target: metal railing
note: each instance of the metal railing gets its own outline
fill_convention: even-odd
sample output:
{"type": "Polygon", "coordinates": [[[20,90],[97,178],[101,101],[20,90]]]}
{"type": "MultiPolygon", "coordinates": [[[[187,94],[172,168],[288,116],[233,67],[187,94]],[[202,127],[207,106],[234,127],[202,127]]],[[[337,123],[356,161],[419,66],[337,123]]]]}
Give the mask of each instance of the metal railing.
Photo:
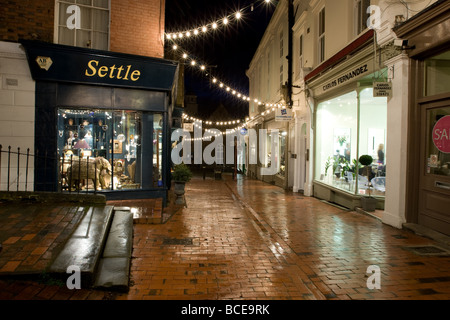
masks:
{"type": "Polygon", "coordinates": [[[88,157],[81,159],[72,155],[68,158],[60,157],[56,154],[51,156],[46,150],[42,156],[37,149],[35,154],[31,154],[29,148],[25,152],[21,152],[21,147],[14,150],[9,145],[6,151],[0,144],[0,189],[10,192],[29,191],[36,191],[36,186],[39,191],[45,190],[46,192],[49,184],[51,191],[57,192],[75,192],[79,193],[84,192],[88,193],[92,192],[97,193],[98,177],[98,169],[96,159],[88,157]],[[89,180],[93,181],[94,187],[89,189],[89,180]],[[86,181],[85,186],[85,190],[82,190],[81,181],[86,181]],[[30,171],[34,171],[32,181],[30,178],[30,171]],[[58,168],[57,173],[53,164],[57,164],[58,168]],[[6,187],[2,186],[6,183],[6,187]]]}
{"type": "Polygon", "coordinates": [[[26,164],[25,167],[25,176],[24,180],[25,186],[25,191],[28,191],[29,162],[30,158],[35,156],[30,154],[30,149],[28,148],[26,153],[21,153],[21,149],[17,147],[17,152],[12,150],[12,146],[9,146],[7,151],[3,151],[2,145],[0,145],[0,184],[2,183],[3,175],[2,177],[3,170],[4,172],[2,162],[5,154],[6,155],[7,165],[7,174],[6,191],[12,191],[11,188],[15,184],[17,189],[14,191],[19,191],[21,174],[20,170],[21,158],[25,157],[26,164]],[[12,164],[12,156],[15,156],[17,165],[16,171],[11,172],[12,164]],[[15,174],[15,181],[14,178],[14,173],[15,174]]]}

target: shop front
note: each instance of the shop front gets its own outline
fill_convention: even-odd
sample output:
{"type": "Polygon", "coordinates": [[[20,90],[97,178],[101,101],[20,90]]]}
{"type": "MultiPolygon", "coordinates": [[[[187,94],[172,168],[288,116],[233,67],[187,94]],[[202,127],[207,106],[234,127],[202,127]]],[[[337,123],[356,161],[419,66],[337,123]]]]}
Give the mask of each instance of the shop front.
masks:
{"type": "Polygon", "coordinates": [[[37,156],[35,160],[35,190],[55,192],[98,192],[106,195],[107,199],[120,199],[166,197],[170,184],[170,137],[173,108],[172,104],[176,89],[177,64],[173,61],[57,45],[26,41],[21,43],[25,47],[32,76],[36,84],[35,148],[37,156]]]}
{"type": "Polygon", "coordinates": [[[437,1],[436,3],[417,15],[412,19],[399,26],[394,30],[399,37],[408,40],[409,44],[408,56],[411,64],[410,85],[409,124],[407,181],[406,222],[422,226],[446,235],[450,235],[450,111],[450,36],[448,32],[450,25],[450,3],[446,1],[437,1]]]}
{"type": "Polygon", "coordinates": [[[386,152],[387,136],[387,97],[380,94],[374,87],[379,83],[387,83],[387,70],[378,63],[374,63],[373,48],[373,40],[368,39],[352,52],[352,57],[334,65],[329,69],[307,79],[307,84],[314,106],[314,196],[321,199],[353,209],[361,206],[361,198],[369,196],[376,199],[376,205],[378,209],[383,209],[386,189],[386,170],[388,166],[389,156],[386,152]],[[359,160],[363,156],[371,161],[363,165],[359,160]]]}
{"type": "Polygon", "coordinates": [[[283,121],[277,121],[276,112],[274,118],[268,119],[263,123],[263,130],[259,132],[260,137],[259,139],[261,156],[260,161],[261,168],[260,175],[261,180],[278,186],[285,189],[288,189],[288,148],[289,138],[288,134],[289,130],[289,122],[283,121]]]}

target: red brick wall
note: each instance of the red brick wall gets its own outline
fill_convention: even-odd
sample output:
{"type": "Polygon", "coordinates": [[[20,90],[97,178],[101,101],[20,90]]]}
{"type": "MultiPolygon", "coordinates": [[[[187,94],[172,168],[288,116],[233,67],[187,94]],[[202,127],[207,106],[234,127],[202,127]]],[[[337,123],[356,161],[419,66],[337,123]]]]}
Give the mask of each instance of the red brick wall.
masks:
{"type": "Polygon", "coordinates": [[[7,41],[12,41],[16,42],[20,39],[31,39],[49,42],[53,42],[54,24],[54,18],[55,0],[0,0],[0,40],[7,41]]]}
{"type": "Polygon", "coordinates": [[[110,41],[110,50],[112,51],[160,58],[164,58],[164,48],[163,39],[165,27],[165,0],[111,0],[111,18],[110,41]]]}

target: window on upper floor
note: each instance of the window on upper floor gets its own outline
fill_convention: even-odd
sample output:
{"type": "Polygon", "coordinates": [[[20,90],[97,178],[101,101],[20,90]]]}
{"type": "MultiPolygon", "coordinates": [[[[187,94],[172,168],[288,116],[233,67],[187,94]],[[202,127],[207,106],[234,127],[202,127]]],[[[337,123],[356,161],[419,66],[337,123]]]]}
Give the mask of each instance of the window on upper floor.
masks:
{"type": "Polygon", "coordinates": [[[324,8],[320,11],[319,16],[319,26],[318,31],[319,29],[318,38],[318,55],[319,63],[321,63],[326,60],[325,59],[325,33],[326,29],[325,12],[325,8],[324,8]]]}
{"type": "Polygon", "coordinates": [[[56,5],[57,23],[55,33],[55,43],[88,48],[104,50],[109,50],[109,44],[110,10],[110,0],[56,0],[56,5]]]}
{"type": "Polygon", "coordinates": [[[355,0],[356,2],[355,6],[356,10],[356,18],[355,16],[356,22],[355,26],[356,30],[356,34],[358,35],[362,33],[363,31],[367,29],[367,22],[371,15],[367,12],[370,5],[370,0],[355,0]]]}

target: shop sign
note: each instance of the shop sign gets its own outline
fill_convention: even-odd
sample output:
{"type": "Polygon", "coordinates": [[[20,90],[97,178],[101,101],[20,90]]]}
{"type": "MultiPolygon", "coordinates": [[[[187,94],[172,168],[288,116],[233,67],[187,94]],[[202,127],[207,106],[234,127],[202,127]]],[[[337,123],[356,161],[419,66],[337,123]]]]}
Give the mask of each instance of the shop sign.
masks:
{"type": "Polygon", "coordinates": [[[183,130],[187,132],[194,132],[194,124],[192,123],[184,123],[183,126],[183,130]]]}
{"type": "Polygon", "coordinates": [[[341,75],[337,78],[325,84],[322,88],[323,92],[325,92],[333,88],[343,85],[349,81],[359,77],[370,72],[368,64],[364,64],[366,65],[361,66],[342,75],[341,75]]]}
{"type": "Polygon", "coordinates": [[[40,68],[45,70],[48,71],[52,65],[53,63],[52,59],[50,57],[46,57],[38,56],[36,59],[36,61],[40,68]]]}
{"type": "Polygon", "coordinates": [[[293,114],[291,109],[277,109],[275,113],[275,121],[281,122],[286,121],[291,121],[293,118],[293,114]]]}
{"type": "Polygon", "coordinates": [[[433,130],[433,142],[436,147],[439,151],[444,153],[446,154],[450,154],[450,116],[446,116],[442,118],[436,123],[436,124],[433,130]]]}
{"type": "Polygon", "coordinates": [[[373,85],[373,93],[374,97],[390,97],[392,94],[392,83],[388,82],[375,82],[373,85]]]}
{"type": "Polygon", "coordinates": [[[22,43],[26,50],[32,76],[34,80],[90,84],[106,86],[123,87],[155,90],[162,91],[171,91],[173,87],[178,65],[175,62],[161,59],[138,56],[74,47],[23,40],[22,43]]]}

